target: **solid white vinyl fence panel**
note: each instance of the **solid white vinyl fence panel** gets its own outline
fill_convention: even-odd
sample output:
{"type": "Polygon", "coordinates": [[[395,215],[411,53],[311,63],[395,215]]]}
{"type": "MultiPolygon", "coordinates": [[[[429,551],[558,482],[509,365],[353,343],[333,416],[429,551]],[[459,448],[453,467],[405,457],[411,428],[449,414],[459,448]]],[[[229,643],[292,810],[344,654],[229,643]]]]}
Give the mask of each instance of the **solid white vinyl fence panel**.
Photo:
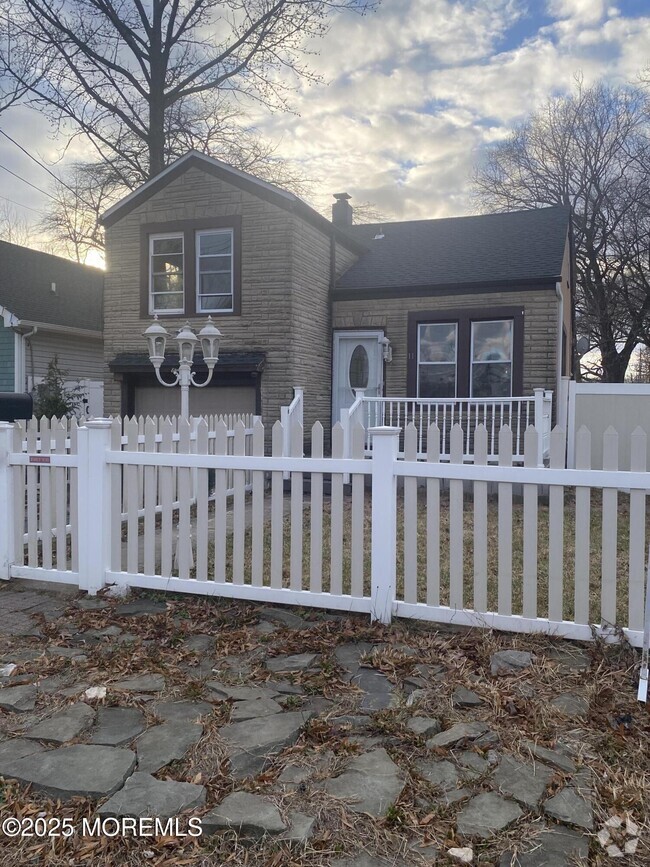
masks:
{"type": "MultiPolygon", "coordinates": [[[[629,568],[628,624],[630,629],[642,631],[644,624],[645,565],[646,534],[645,530],[646,512],[646,492],[642,490],[630,490],[629,568]]],[[[645,472],[647,468],[647,433],[638,426],[631,435],[630,469],[637,472],[645,472]]]]}
{"type": "MultiPolygon", "coordinates": [[[[117,571],[122,571],[122,489],[123,467],[116,465],[112,465],[109,470],[111,490],[110,494],[111,500],[110,510],[111,518],[109,548],[110,546],[110,559],[111,567],[117,571]]],[[[120,419],[116,418],[111,421],[111,450],[120,451],[122,447],[122,424],[120,419]]]]}
{"type": "MultiPolygon", "coordinates": [[[[124,468],[124,485],[125,489],[124,502],[127,515],[127,571],[131,573],[138,573],[139,549],[139,523],[138,516],[140,504],[139,487],[139,467],[127,464],[124,468]]],[[[126,422],[124,428],[127,441],[125,450],[131,452],[137,452],[140,431],[137,418],[132,418],[126,422]]]]}
{"type": "MultiPolygon", "coordinates": [[[[39,533],[38,518],[38,475],[39,469],[37,465],[28,465],[26,469],[27,504],[27,532],[28,536],[27,565],[33,568],[38,567],[38,537],[39,533]]],[[[26,435],[28,454],[37,454],[37,440],[38,432],[36,419],[31,419],[28,423],[26,435]]]]}
{"type": "MultiPolygon", "coordinates": [[[[69,480],[70,514],[70,525],[71,567],[73,572],[78,572],[79,566],[79,549],[78,528],[79,524],[78,503],[78,471],[77,467],[71,467],[68,474],[69,480]]],[[[70,419],[69,431],[70,455],[77,455],[78,451],[78,424],[76,418],[70,419]]]]}
{"type": "MultiPolygon", "coordinates": [[[[143,483],[143,505],[144,511],[143,544],[144,553],[143,568],[145,574],[154,574],[156,569],[155,544],[157,495],[156,472],[156,466],[144,467],[143,483]]],[[[144,428],[144,452],[155,452],[157,427],[155,420],[147,417],[144,428]]]]}
{"type": "MultiPolygon", "coordinates": [[[[53,467],[51,471],[53,477],[54,499],[54,514],[56,550],[56,568],[60,571],[67,570],[67,528],[68,496],[67,469],[63,467],[53,467]]],[[[53,433],[54,439],[54,450],[56,454],[62,455],[66,453],[67,425],[64,418],[56,422],[53,433]]]]}
{"type": "MultiPolygon", "coordinates": [[[[13,540],[12,547],[17,564],[21,566],[25,565],[25,540],[24,536],[26,527],[26,466],[19,465],[12,467],[13,507],[14,518],[13,527],[13,540]]],[[[14,425],[13,443],[14,453],[23,453],[23,442],[26,435],[26,427],[22,424],[14,425]]]]}
{"type": "Polygon", "coordinates": [[[161,517],[161,532],[160,536],[161,562],[160,574],[164,577],[171,577],[173,565],[173,472],[172,468],[164,465],[164,454],[173,454],[173,422],[168,418],[163,420],[160,426],[161,436],[160,451],[162,463],[159,470],[160,482],[161,517]]]}
{"type": "MultiPolygon", "coordinates": [[[[41,564],[44,569],[52,569],[52,532],[53,526],[52,511],[51,466],[42,465],[39,472],[40,478],[41,558],[41,564]]],[[[42,418],[40,425],[40,452],[43,456],[51,454],[51,435],[50,424],[48,418],[42,418]]]]}

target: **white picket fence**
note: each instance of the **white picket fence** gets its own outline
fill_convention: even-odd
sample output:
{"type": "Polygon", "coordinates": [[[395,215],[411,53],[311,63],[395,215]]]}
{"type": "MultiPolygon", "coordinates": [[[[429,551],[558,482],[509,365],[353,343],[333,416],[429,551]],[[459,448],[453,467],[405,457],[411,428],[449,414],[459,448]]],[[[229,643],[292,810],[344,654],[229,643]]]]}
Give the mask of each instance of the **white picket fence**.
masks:
{"type": "Polygon", "coordinates": [[[280,421],[273,426],[270,455],[265,453],[263,427],[258,419],[252,427],[250,455],[245,454],[246,428],[242,421],[234,426],[232,453],[227,453],[227,424],[216,422],[212,448],[208,423],[178,423],[177,437],[163,422],[159,443],[152,423],[144,428],[142,449],[117,440],[111,421],[96,420],[76,430],[77,453],[62,448],[62,433],[37,440],[16,426],[0,424],[0,575],[72,582],[93,594],[109,582],[144,588],[364,612],[385,623],[395,616],[558,635],[586,640],[617,625],[635,646],[642,642],[644,599],[644,557],[647,535],[646,497],[650,484],[646,463],[646,434],[639,429],[632,434],[633,471],[617,471],[618,435],[609,429],[604,436],[605,469],[590,470],[590,433],[583,428],[576,437],[576,469],[565,469],[563,431],[551,433],[548,467],[538,467],[539,433],[530,426],[524,435],[523,466],[513,465],[513,432],[505,425],[498,434],[498,464],[488,462],[489,432],[480,424],[474,434],[474,463],[464,462],[463,428],[455,425],[450,432],[449,462],[440,462],[442,434],[435,424],[428,429],[426,460],[418,460],[418,430],[410,424],[403,434],[403,459],[399,459],[400,429],[388,427],[372,429],[372,458],[364,458],[366,431],[359,425],[351,430],[350,457],[346,458],[342,425],[332,430],[332,457],[323,457],[323,428],[318,422],[311,430],[311,457],[303,458],[303,429],[295,420],[289,432],[289,456],[284,455],[285,431],[280,421]],[[66,472],[69,477],[71,532],[69,541],[62,530],[66,472]],[[286,493],[283,475],[290,473],[290,491],[286,493]]]}

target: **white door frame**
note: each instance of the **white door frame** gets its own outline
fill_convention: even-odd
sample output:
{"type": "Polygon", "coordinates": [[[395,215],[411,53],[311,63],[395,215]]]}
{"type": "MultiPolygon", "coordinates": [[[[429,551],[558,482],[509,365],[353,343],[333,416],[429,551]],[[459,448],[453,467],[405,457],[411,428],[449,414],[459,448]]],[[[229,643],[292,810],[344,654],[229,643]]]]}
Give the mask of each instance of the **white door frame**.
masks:
{"type": "Polygon", "coordinates": [[[337,329],[333,331],[333,343],[331,389],[332,419],[332,427],[340,420],[336,415],[337,401],[336,395],[339,359],[339,345],[342,338],[349,339],[365,339],[376,338],[378,346],[379,358],[379,376],[378,393],[383,396],[384,381],[383,342],[385,334],[384,329],[337,329]]]}

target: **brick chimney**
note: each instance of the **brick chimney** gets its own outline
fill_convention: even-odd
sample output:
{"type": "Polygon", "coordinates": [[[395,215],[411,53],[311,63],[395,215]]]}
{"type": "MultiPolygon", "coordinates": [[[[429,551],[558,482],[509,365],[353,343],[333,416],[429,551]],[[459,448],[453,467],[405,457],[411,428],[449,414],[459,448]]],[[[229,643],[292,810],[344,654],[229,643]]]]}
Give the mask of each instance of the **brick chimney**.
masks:
{"type": "Polygon", "coordinates": [[[353,225],[353,209],[349,202],[351,196],[345,193],[334,194],[335,202],[332,206],[332,224],[344,227],[353,225]]]}

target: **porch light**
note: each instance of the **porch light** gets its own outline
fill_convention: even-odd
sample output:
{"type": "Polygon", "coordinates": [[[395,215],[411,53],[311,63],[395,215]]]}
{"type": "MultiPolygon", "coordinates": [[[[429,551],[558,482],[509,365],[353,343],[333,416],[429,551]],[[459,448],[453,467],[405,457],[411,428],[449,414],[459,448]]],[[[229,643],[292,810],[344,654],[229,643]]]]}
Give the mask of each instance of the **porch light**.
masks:
{"type": "Polygon", "coordinates": [[[176,339],[179,349],[179,359],[186,362],[193,363],[194,351],[195,346],[198,341],[188,322],[183,326],[176,335],[176,339]]]}
{"type": "Polygon", "coordinates": [[[201,344],[202,354],[209,371],[213,369],[218,360],[221,333],[214,323],[209,315],[206,325],[200,331],[198,335],[201,344]]]}
{"type": "Polygon", "coordinates": [[[164,359],[165,348],[167,339],[170,335],[167,331],[158,321],[158,317],[154,316],[154,322],[144,331],[143,335],[147,340],[149,348],[149,359],[156,369],[159,369],[164,359]]]}

